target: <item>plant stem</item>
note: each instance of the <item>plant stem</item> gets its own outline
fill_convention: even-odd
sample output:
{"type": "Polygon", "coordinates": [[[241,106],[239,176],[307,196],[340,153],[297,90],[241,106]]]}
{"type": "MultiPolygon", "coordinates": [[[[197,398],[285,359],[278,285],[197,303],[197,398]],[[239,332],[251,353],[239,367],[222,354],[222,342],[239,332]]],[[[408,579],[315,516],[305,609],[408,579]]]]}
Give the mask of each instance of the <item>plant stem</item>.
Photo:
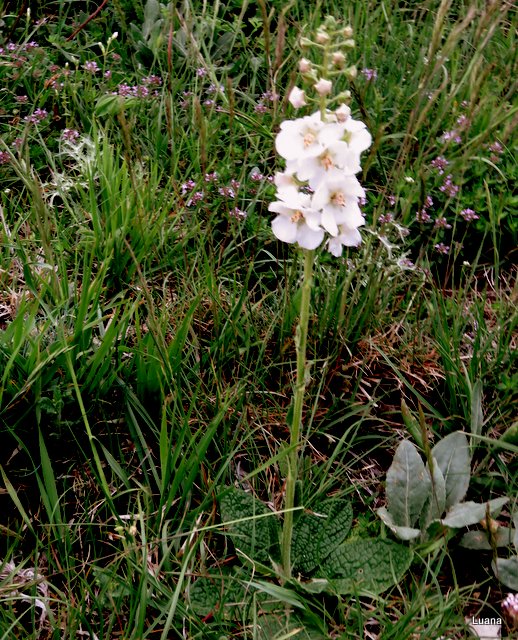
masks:
{"type": "Polygon", "coordinates": [[[285,508],[281,548],[283,570],[285,579],[291,578],[291,549],[293,525],[293,511],[295,499],[295,488],[298,475],[298,451],[300,444],[300,436],[304,398],[306,385],[306,348],[310,309],[311,289],[314,259],[314,251],[305,250],[304,255],[304,273],[303,277],[300,316],[295,339],[296,344],[297,362],[296,383],[294,391],[293,412],[292,423],[290,429],[290,444],[288,458],[288,471],[286,481],[285,508]]]}

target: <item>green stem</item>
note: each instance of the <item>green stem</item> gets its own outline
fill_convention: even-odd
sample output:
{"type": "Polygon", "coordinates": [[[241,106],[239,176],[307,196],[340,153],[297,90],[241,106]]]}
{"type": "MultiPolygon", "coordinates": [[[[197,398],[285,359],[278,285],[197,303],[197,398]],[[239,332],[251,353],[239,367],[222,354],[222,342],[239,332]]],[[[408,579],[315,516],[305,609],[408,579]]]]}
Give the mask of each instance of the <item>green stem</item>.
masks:
{"type": "Polygon", "coordinates": [[[291,578],[291,549],[293,526],[293,511],[295,499],[295,488],[298,475],[298,451],[300,444],[300,436],[306,381],[306,349],[310,309],[311,288],[314,259],[314,251],[305,251],[300,316],[296,334],[296,344],[297,362],[296,383],[294,393],[293,414],[290,432],[290,444],[288,458],[288,471],[286,481],[285,508],[281,547],[283,571],[286,579],[291,578]]]}

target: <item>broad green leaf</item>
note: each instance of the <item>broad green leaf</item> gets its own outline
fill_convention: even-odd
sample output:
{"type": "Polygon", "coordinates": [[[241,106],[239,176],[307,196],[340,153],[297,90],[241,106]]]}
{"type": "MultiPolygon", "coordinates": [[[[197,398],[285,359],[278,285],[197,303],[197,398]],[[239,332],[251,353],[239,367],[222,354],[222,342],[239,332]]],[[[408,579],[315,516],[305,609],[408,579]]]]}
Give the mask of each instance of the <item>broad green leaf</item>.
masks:
{"type": "Polygon", "coordinates": [[[220,500],[222,523],[227,523],[230,536],[235,547],[254,560],[260,562],[269,563],[269,557],[278,557],[279,525],[277,518],[264,504],[249,493],[237,488],[230,488],[220,500]]]}
{"type": "Polygon", "coordinates": [[[382,507],[376,510],[382,521],[402,540],[406,541],[411,540],[417,538],[420,534],[422,530],[409,527],[399,526],[395,524],[393,520],[391,515],[385,507],[382,507]]]}
{"type": "MultiPolygon", "coordinates": [[[[470,531],[464,534],[460,542],[460,546],[470,549],[479,550],[485,550],[490,551],[492,548],[487,532],[483,530],[476,531],[470,531]]],[[[516,530],[504,527],[500,527],[494,535],[494,542],[497,547],[507,547],[510,545],[513,534],[516,530]]]]}
{"type": "Polygon", "coordinates": [[[466,494],[468,489],[470,478],[470,457],[468,440],[464,434],[458,431],[450,434],[437,443],[437,444],[432,450],[432,455],[438,464],[446,483],[446,499],[445,508],[448,509],[454,505],[462,501],[466,494]]]}
{"type": "Polygon", "coordinates": [[[350,529],[352,521],[352,507],[348,501],[328,499],[316,505],[312,514],[303,513],[296,522],[294,526],[292,544],[292,553],[294,571],[308,575],[345,539],[350,529]]]}
{"type": "Polygon", "coordinates": [[[454,505],[448,512],[445,518],[441,520],[443,525],[453,528],[460,528],[478,523],[486,517],[486,513],[489,505],[489,512],[492,514],[503,506],[510,499],[506,497],[491,500],[487,503],[477,503],[470,501],[454,505]]]}
{"type": "Polygon", "coordinates": [[[324,562],[320,573],[329,580],[332,589],[339,594],[357,594],[361,593],[378,594],[399,582],[411,564],[412,558],[412,551],[407,547],[388,540],[378,539],[358,539],[339,546],[324,562]]]}
{"type": "Polygon", "coordinates": [[[441,518],[445,510],[446,504],[446,485],[444,477],[437,461],[433,458],[433,478],[427,463],[426,468],[427,472],[431,478],[431,493],[424,508],[421,520],[421,526],[423,530],[426,530],[429,524],[433,521],[441,518]]]}
{"type": "Polygon", "coordinates": [[[431,481],[424,464],[415,446],[409,440],[405,440],[400,443],[395,453],[393,461],[387,473],[386,485],[387,508],[396,526],[411,527],[417,522],[427,498],[429,497],[431,481]]]}
{"type": "Polygon", "coordinates": [[[215,574],[213,576],[201,577],[196,580],[191,586],[189,590],[189,598],[191,607],[199,616],[206,616],[212,613],[219,612],[222,617],[229,618],[237,617],[241,615],[241,610],[246,601],[246,591],[241,582],[228,575],[215,574]]]}
{"type": "Polygon", "coordinates": [[[508,559],[498,558],[492,564],[495,574],[502,583],[514,591],[518,591],[518,556],[514,556],[508,559]]]}

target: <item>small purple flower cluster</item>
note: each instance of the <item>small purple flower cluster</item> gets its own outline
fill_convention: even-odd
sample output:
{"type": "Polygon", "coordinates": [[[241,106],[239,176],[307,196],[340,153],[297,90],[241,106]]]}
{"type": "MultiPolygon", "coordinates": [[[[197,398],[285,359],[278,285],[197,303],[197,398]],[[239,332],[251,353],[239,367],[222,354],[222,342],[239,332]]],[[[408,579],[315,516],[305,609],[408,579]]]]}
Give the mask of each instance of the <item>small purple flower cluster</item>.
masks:
{"type": "Polygon", "coordinates": [[[30,115],[25,117],[23,121],[33,124],[37,124],[44,120],[48,117],[48,112],[44,109],[38,108],[30,115]]]}
{"type": "Polygon", "coordinates": [[[437,157],[431,161],[430,166],[438,171],[439,175],[443,174],[445,169],[449,164],[448,160],[443,156],[439,156],[437,157]]]}
{"type": "Polygon", "coordinates": [[[80,136],[79,131],[73,129],[65,128],[62,133],[61,136],[63,140],[74,143],[79,137],[80,136]]]}
{"type": "Polygon", "coordinates": [[[439,253],[446,255],[448,254],[450,250],[450,246],[444,244],[444,243],[441,242],[434,245],[435,250],[439,253]]]}
{"type": "Polygon", "coordinates": [[[432,222],[432,217],[428,210],[434,205],[433,200],[431,196],[427,195],[424,200],[422,208],[416,213],[416,221],[421,224],[426,224],[432,222]]]}
{"type": "Polygon", "coordinates": [[[439,217],[435,219],[434,224],[434,229],[450,229],[452,228],[445,217],[439,217]]]}
{"type": "Polygon", "coordinates": [[[452,174],[448,174],[445,179],[443,184],[439,188],[440,191],[446,194],[449,198],[453,198],[458,195],[460,189],[459,185],[454,184],[452,174]]]}
{"type": "Polygon", "coordinates": [[[10,155],[8,152],[0,151],[0,165],[6,164],[10,162],[10,155]]]}
{"type": "Polygon", "coordinates": [[[502,144],[497,141],[494,142],[488,146],[488,149],[492,152],[490,156],[490,160],[494,163],[500,162],[499,161],[504,151],[502,144]]]}
{"type": "Polygon", "coordinates": [[[475,220],[479,219],[479,217],[473,209],[469,208],[465,208],[459,213],[466,222],[471,222],[475,220]]]}
{"type": "Polygon", "coordinates": [[[375,81],[377,78],[377,71],[374,69],[367,68],[363,68],[361,71],[362,74],[366,79],[369,82],[375,81]]]}
{"type": "Polygon", "coordinates": [[[100,70],[98,65],[96,61],[88,61],[83,65],[83,69],[92,74],[96,73],[100,70]]]}
{"type": "Polygon", "coordinates": [[[458,144],[462,142],[462,138],[457,130],[453,129],[453,130],[443,132],[441,139],[444,142],[453,142],[458,144]]]}
{"type": "Polygon", "coordinates": [[[270,109],[267,103],[273,104],[273,103],[277,102],[279,98],[278,94],[272,91],[267,91],[263,93],[260,99],[255,106],[254,111],[259,114],[263,114],[267,113],[270,109]]]}

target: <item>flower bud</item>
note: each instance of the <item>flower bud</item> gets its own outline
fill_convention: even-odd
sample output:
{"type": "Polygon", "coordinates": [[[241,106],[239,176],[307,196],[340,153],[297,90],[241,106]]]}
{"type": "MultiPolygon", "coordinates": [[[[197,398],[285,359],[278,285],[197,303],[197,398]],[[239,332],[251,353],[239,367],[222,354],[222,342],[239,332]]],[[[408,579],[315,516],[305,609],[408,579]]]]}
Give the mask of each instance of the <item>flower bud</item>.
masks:
{"type": "Polygon", "coordinates": [[[342,34],[344,38],[348,39],[352,37],[353,33],[353,30],[351,26],[349,25],[342,30],[342,34]]]}
{"type": "Polygon", "coordinates": [[[332,82],[328,80],[321,78],[314,86],[315,89],[320,96],[324,96],[329,95],[332,89],[332,82]]]}
{"type": "Polygon", "coordinates": [[[305,99],[305,92],[299,88],[295,86],[291,91],[288,97],[289,102],[291,103],[293,107],[298,108],[305,106],[307,103],[305,99]]]}
{"type": "Polygon", "coordinates": [[[355,43],[354,39],[346,39],[342,44],[343,47],[352,49],[353,48],[355,47],[355,43]]]}
{"type": "Polygon", "coordinates": [[[341,52],[336,52],[332,54],[332,62],[334,66],[338,68],[342,68],[344,64],[346,59],[344,54],[341,52]]]}
{"type": "Polygon", "coordinates": [[[299,44],[301,48],[308,48],[313,45],[313,42],[309,39],[305,37],[301,37],[303,38],[300,38],[299,44]]]}
{"type": "Polygon", "coordinates": [[[344,103],[342,103],[335,111],[335,115],[338,122],[344,122],[350,117],[351,111],[350,107],[344,103]]]}
{"type": "Polygon", "coordinates": [[[330,37],[328,33],[327,32],[323,30],[318,30],[316,36],[316,42],[320,44],[326,44],[330,41],[330,37]]]}
{"type": "Polygon", "coordinates": [[[345,70],[345,74],[348,79],[350,80],[354,80],[357,76],[358,72],[356,66],[351,66],[345,70]]]}
{"type": "Polygon", "coordinates": [[[300,73],[307,73],[311,71],[312,69],[312,64],[309,60],[305,58],[301,58],[298,66],[300,73]]]}

